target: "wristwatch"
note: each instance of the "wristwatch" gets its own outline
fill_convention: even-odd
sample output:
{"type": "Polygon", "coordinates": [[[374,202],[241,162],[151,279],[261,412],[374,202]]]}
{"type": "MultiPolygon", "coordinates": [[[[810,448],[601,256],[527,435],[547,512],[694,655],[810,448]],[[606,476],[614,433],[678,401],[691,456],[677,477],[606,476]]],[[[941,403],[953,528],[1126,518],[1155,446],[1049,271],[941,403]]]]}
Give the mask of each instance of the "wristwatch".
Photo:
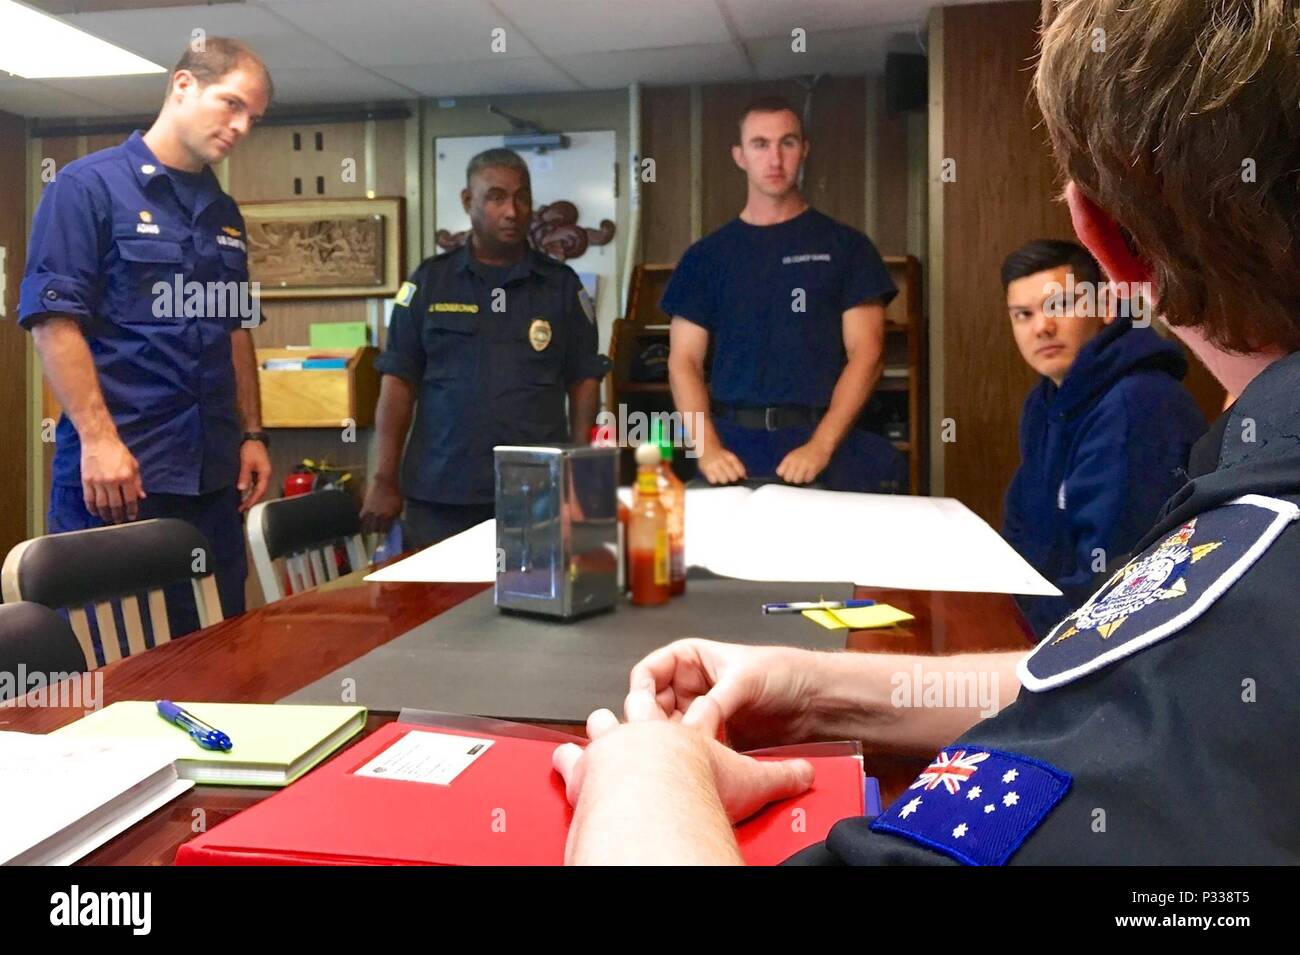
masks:
{"type": "Polygon", "coordinates": [[[250,431],[244,433],[242,437],[242,442],[253,441],[257,441],[263,443],[269,450],[270,444],[270,437],[268,433],[264,431],[250,431]]]}

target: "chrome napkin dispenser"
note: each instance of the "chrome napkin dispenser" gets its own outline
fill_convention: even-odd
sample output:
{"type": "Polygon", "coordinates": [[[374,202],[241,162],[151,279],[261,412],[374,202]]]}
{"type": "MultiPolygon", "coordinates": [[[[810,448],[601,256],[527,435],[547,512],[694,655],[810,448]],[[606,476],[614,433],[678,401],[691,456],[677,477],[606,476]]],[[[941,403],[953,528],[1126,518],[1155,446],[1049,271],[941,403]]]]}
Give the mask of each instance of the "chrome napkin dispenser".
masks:
{"type": "Polygon", "coordinates": [[[570,619],[613,608],[617,601],[617,540],[618,536],[617,489],[617,448],[579,446],[499,446],[494,448],[497,555],[495,603],[499,609],[570,619]]]}

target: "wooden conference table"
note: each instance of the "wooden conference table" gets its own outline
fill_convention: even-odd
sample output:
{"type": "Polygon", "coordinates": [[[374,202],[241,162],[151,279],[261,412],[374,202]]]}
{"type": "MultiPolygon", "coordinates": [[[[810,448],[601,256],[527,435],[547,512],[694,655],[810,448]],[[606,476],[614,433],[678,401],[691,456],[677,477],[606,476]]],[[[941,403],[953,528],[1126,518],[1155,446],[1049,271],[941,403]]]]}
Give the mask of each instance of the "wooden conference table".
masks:
{"type": "MultiPolygon", "coordinates": [[[[365,583],[359,571],[303,594],[295,595],[103,668],[103,706],[122,700],[173,700],[272,703],[401,635],[490,586],[486,584],[365,583]]],[[[906,627],[850,633],[849,649],[931,654],[1030,648],[1030,633],[1011,596],[999,595],[863,589],[858,594],[891,604],[916,616],[906,627]]],[[[275,792],[271,789],[197,786],[85,857],[83,864],[171,865],[177,848],[203,826],[207,829],[275,792]]],[[[0,707],[0,730],[45,733],[82,717],[81,708],[25,708],[10,704],[0,707]]],[[[885,804],[898,795],[928,760],[866,752],[867,771],[880,779],[885,804]]],[[[395,718],[395,713],[372,713],[365,729],[353,742],[395,718]]],[[[582,735],[581,726],[546,724],[582,735]]]]}

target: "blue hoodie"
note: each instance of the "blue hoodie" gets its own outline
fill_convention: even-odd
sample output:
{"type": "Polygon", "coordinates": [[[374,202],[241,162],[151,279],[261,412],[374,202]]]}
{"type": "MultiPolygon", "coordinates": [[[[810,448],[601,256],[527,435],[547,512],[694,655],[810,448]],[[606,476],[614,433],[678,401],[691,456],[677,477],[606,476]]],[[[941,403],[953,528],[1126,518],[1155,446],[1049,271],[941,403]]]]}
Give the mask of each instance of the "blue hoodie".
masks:
{"type": "Polygon", "coordinates": [[[1133,328],[1130,319],[1120,319],[1105,328],[1082,348],[1060,387],[1044,376],[1028,395],[1021,416],[1019,437],[1022,462],[1007,491],[1003,536],[1039,572],[1063,591],[1064,597],[1022,597],[1017,599],[1039,637],[1091,596],[1102,574],[1119,566],[1154,523],[1165,501],[1184,484],[1190,447],[1206,432],[1205,419],[1181,382],[1188,366],[1180,349],[1148,328],[1133,328]]]}

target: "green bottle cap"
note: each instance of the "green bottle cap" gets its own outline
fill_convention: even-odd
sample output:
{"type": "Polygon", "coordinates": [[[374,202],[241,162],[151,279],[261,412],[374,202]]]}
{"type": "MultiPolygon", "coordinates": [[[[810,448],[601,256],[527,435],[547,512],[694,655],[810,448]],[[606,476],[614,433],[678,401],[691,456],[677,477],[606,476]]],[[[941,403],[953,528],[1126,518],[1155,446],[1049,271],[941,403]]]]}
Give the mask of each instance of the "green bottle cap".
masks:
{"type": "Polygon", "coordinates": [[[650,438],[649,443],[659,448],[661,460],[671,462],[673,458],[673,450],[670,439],[665,433],[662,422],[662,418],[656,416],[651,419],[650,438]]]}

